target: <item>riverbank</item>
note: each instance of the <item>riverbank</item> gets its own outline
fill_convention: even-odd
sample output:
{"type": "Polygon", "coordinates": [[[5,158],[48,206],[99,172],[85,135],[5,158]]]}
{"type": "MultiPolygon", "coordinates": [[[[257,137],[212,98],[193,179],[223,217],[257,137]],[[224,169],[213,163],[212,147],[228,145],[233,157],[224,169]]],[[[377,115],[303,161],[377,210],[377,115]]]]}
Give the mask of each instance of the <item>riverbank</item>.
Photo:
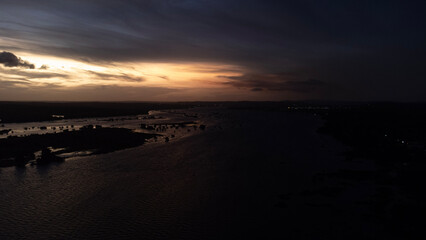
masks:
{"type": "Polygon", "coordinates": [[[36,134],[23,137],[11,137],[0,139],[0,167],[17,166],[25,166],[25,164],[36,159],[35,153],[44,149],[51,149],[55,155],[58,155],[75,152],[88,152],[88,154],[96,154],[112,152],[117,150],[134,147],[141,145],[148,139],[158,136],[157,134],[137,133],[129,129],[121,128],[103,128],[99,126],[89,125],[79,130],[67,131],[59,133],[36,134]]]}

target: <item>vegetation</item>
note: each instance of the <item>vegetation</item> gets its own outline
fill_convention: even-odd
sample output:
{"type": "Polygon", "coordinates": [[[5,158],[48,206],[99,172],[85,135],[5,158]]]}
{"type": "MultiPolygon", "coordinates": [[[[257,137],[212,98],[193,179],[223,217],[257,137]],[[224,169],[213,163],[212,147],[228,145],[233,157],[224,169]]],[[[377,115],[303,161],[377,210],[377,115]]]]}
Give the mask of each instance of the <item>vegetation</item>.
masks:
{"type": "MultiPolygon", "coordinates": [[[[146,139],[156,136],[154,134],[136,133],[129,129],[119,128],[95,128],[89,125],[78,131],[67,131],[60,133],[51,133],[40,135],[33,135],[22,137],[9,137],[5,139],[0,139],[0,147],[3,151],[0,151],[0,165],[4,166],[23,165],[34,158],[34,153],[50,147],[56,149],[64,149],[54,153],[57,154],[78,151],[83,151],[92,150],[94,154],[99,153],[105,153],[127,148],[138,146],[143,144],[146,139]],[[13,157],[16,161],[4,161],[13,157]]],[[[45,149],[45,156],[49,155],[45,149]]]]}

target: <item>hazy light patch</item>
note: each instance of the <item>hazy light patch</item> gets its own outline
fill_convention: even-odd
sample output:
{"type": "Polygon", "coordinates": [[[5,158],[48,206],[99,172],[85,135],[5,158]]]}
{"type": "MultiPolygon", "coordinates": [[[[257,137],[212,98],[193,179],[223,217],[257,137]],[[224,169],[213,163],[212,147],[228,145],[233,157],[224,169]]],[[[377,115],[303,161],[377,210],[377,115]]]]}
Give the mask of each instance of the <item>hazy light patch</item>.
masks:
{"type": "Polygon", "coordinates": [[[236,76],[242,73],[242,69],[238,66],[209,63],[199,64],[201,63],[138,63],[140,64],[135,64],[133,68],[137,71],[141,72],[147,78],[146,85],[161,87],[166,87],[164,86],[179,88],[189,88],[212,87],[221,87],[220,85],[224,80],[217,77],[218,73],[214,70],[220,69],[224,69],[223,74],[236,75],[236,76]]]}

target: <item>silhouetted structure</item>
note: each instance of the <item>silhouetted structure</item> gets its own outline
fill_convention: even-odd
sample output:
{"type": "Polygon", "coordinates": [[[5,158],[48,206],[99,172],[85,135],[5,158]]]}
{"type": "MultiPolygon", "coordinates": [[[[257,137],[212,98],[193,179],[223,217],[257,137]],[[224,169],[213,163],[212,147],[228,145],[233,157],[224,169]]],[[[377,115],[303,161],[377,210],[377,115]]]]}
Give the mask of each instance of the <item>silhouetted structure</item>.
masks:
{"type": "Polygon", "coordinates": [[[57,156],[54,154],[53,154],[51,150],[47,148],[43,148],[42,151],[41,155],[36,161],[38,165],[42,165],[51,163],[52,162],[63,162],[64,160],[64,158],[57,156]]]}

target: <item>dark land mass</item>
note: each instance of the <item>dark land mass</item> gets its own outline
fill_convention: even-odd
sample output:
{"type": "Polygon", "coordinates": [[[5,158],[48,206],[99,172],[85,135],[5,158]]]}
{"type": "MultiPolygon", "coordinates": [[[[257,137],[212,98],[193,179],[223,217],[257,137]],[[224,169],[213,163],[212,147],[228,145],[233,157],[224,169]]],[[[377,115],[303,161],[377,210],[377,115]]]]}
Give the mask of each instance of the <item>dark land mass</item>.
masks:
{"type": "Polygon", "coordinates": [[[334,173],[325,174],[321,177],[340,179],[351,179],[359,182],[368,180],[383,187],[381,192],[377,194],[373,201],[375,202],[373,209],[378,219],[386,224],[397,239],[415,239],[416,235],[425,233],[422,225],[426,220],[426,193],[424,189],[426,182],[426,104],[409,104],[384,103],[380,104],[367,104],[351,106],[341,106],[318,112],[325,120],[325,124],[318,130],[321,133],[330,135],[353,148],[345,154],[348,161],[354,161],[358,159],[365,159],[373,161],[376,166],[375,171],[360,171],[349,169],[334,173]],[[397,190],[397,194],[391,192],[392,188],[397,190]]]}
{"type": "MultiPolygon", "coordinates": [[[[307,198],[315,196],[324,196],[338,198],[342,196],[345,191],[352,188],[356,197],[360,197],[366,192],[373,191],[368,198],[358,202],[369,210],[366,219],[380,222],[389,234],[388,238],[395,239],[414,239],[418,236],[426,233],[422,224],[426,221],[426,192],[424,188],[426,180],[426,103],[399,103],[383,102],[359,103],[353,102],[349,103],[299,102],[248,103],[233,103],[228,105],[228,109],[271,112],[298,112],[316,114],[324,120],[324,125],[317,129],[319,133],[332,136],[351,148],[343,153],[348,162],[370,162],[374,165],[374,169],[350,168],[335,171],[331,170],[319,173],[312,180],[318,186],[311,190],[303,191],[300,195],[307,198]],[[337,186],[344,183],[346,187],[337,186]]],[[[334,208],[335,204],[312,203],[312,206],[334,208]]],[[[279,206],[287,207],[286,201],[287,197],[283,197],[279,206]]],[[[372,238],[374,230],[368,234],[372,238]]]]}
{"type": "Polygon", "coordinates": [[[368,104],[368,105],[334,108],[322,112],[321,115],[326,121],[324,126],[318,130],[323,133],[327,133],[332,135],[344,143],[354,147],[354,150],[350,153],[357,157],[365,157],[372,158],[386,164],[393,162],[408,161],[412,162],[424,160],[425,156],[424,149],[426,145],[426,105],[422,104],[368,104]]]}
{"type": "Polygon", "coordinates": [[[183,108],[187,108],[195,105],[195,103],[178,103],[134,102],[109,103],[103,102],[0,102],[0,118],[2,123],[21,122],[31,122],[40,121],[57,120],[54,115],[62,117],[66,119],[96,117],[107,117],[133,115],[143,114],[147,114],[149,110],[176,109],[183,108]]]}
{"type": "Polygon", "coordinates": [[[118,150],[142,145],[146,139],[156,136],[156,134],[136,133],[129,129],[121,128],[93,128],[93,126],[87,126],[78,131],[67,131],[60,133],[51,133],[40,135],[33,135],[22,137],[9,137],[4,139],[0,139],[0,165],[2,167],[15,165],[20,166],[35,158],[34,153],[47,148],[64,149],[56,152],[55,154],[67,153],[68,152],[86,151],[90,150],[94,154],[106,153],[118,150]],[[7,161],[4,159],[14,159],[14,161],[7,161]]]}

